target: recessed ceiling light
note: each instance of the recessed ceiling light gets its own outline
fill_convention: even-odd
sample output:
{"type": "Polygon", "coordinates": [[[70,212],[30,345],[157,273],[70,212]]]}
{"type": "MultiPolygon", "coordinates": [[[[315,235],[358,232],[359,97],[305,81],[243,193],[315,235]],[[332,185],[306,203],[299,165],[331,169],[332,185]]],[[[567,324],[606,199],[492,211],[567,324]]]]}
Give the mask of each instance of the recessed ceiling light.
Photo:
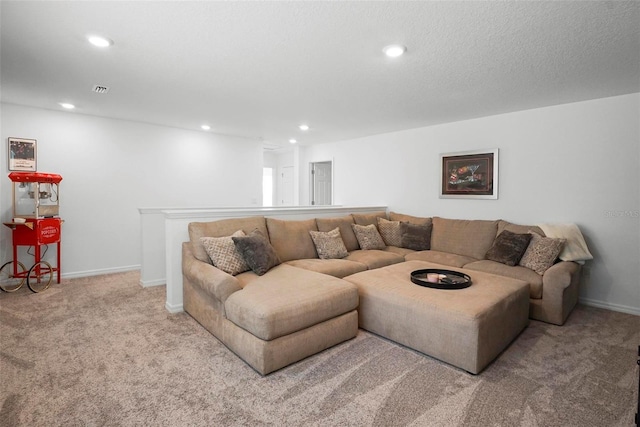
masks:
{"type": "Polygon", "coordinates": [[[289,139],[289,141],[292,145],[293,144],[297,143],[297,140],[295,139],[289,139]]]}
{"type": "Polygon", "coordinates": [[[305,124],[303,124],[299,126],[299,129],[303,131],[307,131],[309,130],[309,126],[305,124]]]}
{"type": "Polygon", "coordinates": [[[111,40],[105,37],[95,35],[91,35],[87,37],[87,38],[90,43],[95,46],[103,48],[108,47],[114,44],[115,43],[111,40]]]}
{"type": "Polygon", "coordinates": [[[69,103],[65,103],[63,102],[58,104],[65,109],[74,109],[75,107],[75,105],[69,103]]]}
{"type": "Polygon", "coordinates": [[[208,125],[203,125],[202,124],[201,129],[205,130],[209,130],[212,128],[208,125]]]}
{"type": "Polygon", "coordinates": [[[406,52],[407,48],[405,46],[401,45],[390,45],[383,48],[383,52],[389,57],[393,58],[398,57],[402,55],[406,52]]]}

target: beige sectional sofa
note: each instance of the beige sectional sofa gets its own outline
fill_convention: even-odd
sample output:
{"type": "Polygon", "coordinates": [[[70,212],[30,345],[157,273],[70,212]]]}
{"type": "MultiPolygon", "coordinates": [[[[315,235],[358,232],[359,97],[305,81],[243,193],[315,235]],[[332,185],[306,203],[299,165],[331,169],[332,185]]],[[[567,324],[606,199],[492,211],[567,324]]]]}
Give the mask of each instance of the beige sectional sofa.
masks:
{"type": "MultiPolygon", "coordinates": [[[[210,222],[189,224],[190,241],[183,244],[183,286],[185,310],[222,342],[257,371],[264,375],[354,337],[358,329],[359,292],[365,291],[359,280],[376,276],[377,269],[383,274],[397,264],[455,269],[480,278],[483,283],[488,283],[485,293],[496,293],[495,289],[514,288],[504,301],[496,302],[490,312],[498,316],[509,304],[521,311],[517,314],[493,318],[492,322],[515,324],[498,340],[482,325],[474,325],[469,331],[481,330],[474,337],[478,359],[458,363],[453,354],[448,358],[446,349],[415,348],[473,373],[478,373],[506,347],[526,325],[527,310],[530,318],[562,325],[577,302],[580,271],[580,265],[573,262],[558,261],[541,275],[523,266],[509,266],[485,259],[485,255],[503,230],[524,234],[533,231],[543,236],[543,231],[536,227],[515,225],[505,221],[465,220],[409,216],[396,213],[379,212],[371,214],[354,214],[336,218],[321,218],[297,221],[258,217],[228,219],[210,222]],[[231,275],[214,266],[202,242],[201,237],[227,237],[241,230],[246,234],[256,229],[265,236],[281,262],[261,276],[249,271],[231,275]],[[361,249],[352,225],[378,225],[378,218],[427,226],[431,226],[430,250],[418,251],[397,246],[385,246],[379,249],[361,249]],[[340,229],[340,235],[348,253],[340,259],[320,259],[310,232],[327,232],[340,229]],[[528,293],[528,301],[522,305],[522,289],[528,293]]],[[[443,307],[447,318],[455,317],[457,306],[450,309],[443,307]]],[[[465,350],[463,343],[451,351],[458,353],[465,350]]],[[[485,310],[470,316],[485,316],[485,310]]],[[[377,312],[366,314],[375,317],[377,312]]],[[[426,303],[423,310],[430,310],[426,303]]]]}

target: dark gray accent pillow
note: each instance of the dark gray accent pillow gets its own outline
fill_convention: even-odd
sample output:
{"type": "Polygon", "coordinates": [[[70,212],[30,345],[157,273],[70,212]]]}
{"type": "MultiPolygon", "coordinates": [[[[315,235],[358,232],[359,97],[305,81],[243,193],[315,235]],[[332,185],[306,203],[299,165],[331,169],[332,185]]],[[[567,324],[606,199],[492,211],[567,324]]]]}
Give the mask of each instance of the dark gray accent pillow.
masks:
{"type": "Polygon", "coordinates": [[[532,237],[531,234],[517,234],[504,229],[496,238],[492,246],[486,254],[486,259],[502,263],[511,266],[517,265],[527,249],[527,248],[532,237]]]}
{"type": "Polygon", "coordinates": [[[401,247],[418,251],[430,249],[432,225],[430,222],[428,225],[419,225],[401,221],[400,223],[401,247]]]}
{"type": "Polygon", "coordinates": [[[258,229],[254,229],[249,235],[240,237],[232,237],[235,246],[241,254],[244,260],[254,273],[260,276],[265,274],[267,271],[281,263],[279,257],[266,237],[258,229]]]}

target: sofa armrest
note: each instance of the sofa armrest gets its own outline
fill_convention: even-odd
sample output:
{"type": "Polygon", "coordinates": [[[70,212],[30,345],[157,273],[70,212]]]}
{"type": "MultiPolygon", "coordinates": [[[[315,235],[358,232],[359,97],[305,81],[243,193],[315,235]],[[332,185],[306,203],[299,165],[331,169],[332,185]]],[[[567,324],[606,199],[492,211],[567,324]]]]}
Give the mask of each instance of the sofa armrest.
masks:
{"type": "Polygon", "coordinates": [[[530,316],[535,319],[559,325],[563,324],[575,306],[578,300],[581,266],[574,262],[563,261],[554,265],[545,272],[543,276],[543,288],[541,300],[532,300],[530,316]]]}
{"type": "Polygon", "coordinates": [[[242,289],[238,280],[233,276],[219,269],[212,265],[199,260],[194,256],[190,242],[183,242],[183,252],[182,267],[184,278],[194,285],[199,287],[208,294],[214,297],[217,301],[219,306],[223,307],[226,300],[231,294],[242,289]]]}
{"type": "Polygon", "coordinates": [[[546,270],[543,276],[543,298],[548,296],[561,298],[563,291],[571,285],[574,275],[578,274],[580,270],[580,265],[574,262],[561,261],[546,270]],[[547,295],[548,292],[552,295],[547,295]]]}

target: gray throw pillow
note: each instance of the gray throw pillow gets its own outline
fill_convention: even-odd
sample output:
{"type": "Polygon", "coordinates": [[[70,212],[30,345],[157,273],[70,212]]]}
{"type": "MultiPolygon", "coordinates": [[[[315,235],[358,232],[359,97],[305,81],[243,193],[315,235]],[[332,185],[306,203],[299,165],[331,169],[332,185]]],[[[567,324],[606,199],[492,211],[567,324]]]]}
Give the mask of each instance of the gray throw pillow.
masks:
{"type": "Polygon", "coordinates": [[[513,233],[507,230],[505,230],[496,237],[492,246],[486,254],[486,259],[498,262],[511,266],[517,265],[525,252],[531,239],[531,234],[519,234],[513,233]]]}
{"type": "Polygon", "coordinates": [[[400,222],[401,243],[401,247],[418,251],[426,250],[430,249],[431,238],[432,224],[424,225],[418,225],[407,222],[400,222]]]}
{"type": "Polygon", "coordinates": [[[241,237],[231,237],[238,251],[242,254],[244,260],[251,270],[259,276],[263,275],[270,269],[280,264],[280,260],[274,249],[266,237],[256,228],[249,235],[241,237]]]}

